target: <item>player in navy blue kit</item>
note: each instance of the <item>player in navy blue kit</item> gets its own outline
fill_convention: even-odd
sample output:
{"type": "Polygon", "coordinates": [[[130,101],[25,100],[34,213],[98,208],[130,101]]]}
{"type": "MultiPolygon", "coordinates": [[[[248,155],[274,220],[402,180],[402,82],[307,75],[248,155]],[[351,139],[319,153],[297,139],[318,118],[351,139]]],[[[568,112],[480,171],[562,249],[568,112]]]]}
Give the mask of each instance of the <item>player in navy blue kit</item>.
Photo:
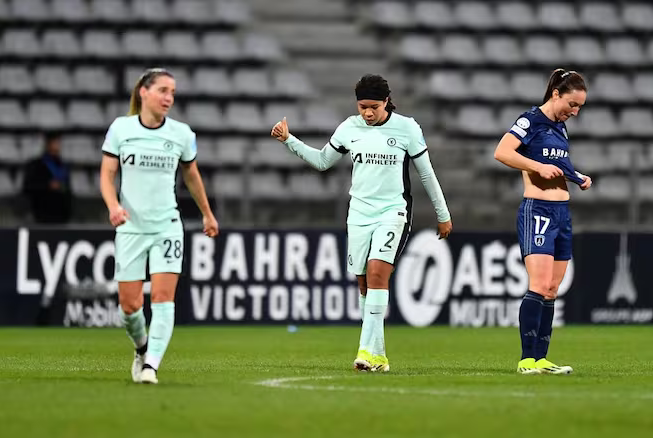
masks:
{"type": "Polygon", "coordinates": [[[587,96],[587,88],[583,77],[577,72],[557,69],[550,76],[542,105],[520,115],[509,131],[502,138],[495,151],[495,159],[510,167],[521,170],[524,183],[524,198],[519,208],[517,220],[517,231],[522,255],[529,277],[529,290],[523,299],[519,313],[522,354],[517,370],[522,374],[570,374],[573,370],[568,366],[558,366],[546,359],[551,336],[555,297],[572,255],[572,228],[568,202],[570,198],[566,181],[578,184],[582,190],[587,190],[592,184],[591,178],[575,171],[569,156],[569,144],[565,121],[577,115],[587,96]]]}

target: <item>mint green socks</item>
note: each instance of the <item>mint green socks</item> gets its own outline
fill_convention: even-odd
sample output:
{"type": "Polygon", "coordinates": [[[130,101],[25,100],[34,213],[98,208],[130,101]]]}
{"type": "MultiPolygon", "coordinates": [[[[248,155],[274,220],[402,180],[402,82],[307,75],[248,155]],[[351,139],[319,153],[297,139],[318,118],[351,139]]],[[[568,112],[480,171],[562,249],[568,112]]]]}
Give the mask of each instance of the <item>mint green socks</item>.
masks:
{"type": "Polygon", "coordinates": [[[145,358],[145,364],[150,366],[156,370],[158,369],[162,360],[173,333],[175,314],[175,302],[164,302],[160,303],[151,303],[152,317],[150,327],[147,352],[145,358]]]}
{"type": "Polygon", "coordinates": [[[141,348],[147,343],[146,322],[142,307],[132,314],[125,314],[121,306],[119,306],[120,317],[126,329],[128,336],[134,344],[136,349],[141,348]]]}
{"type": "Polygon", "coordinates": [[[365,308],[366,296],[359,294],[359,308],[361,316],[361,320],[364,320],[365,308]]]}
{"type": "Polygon", "coordinates": [[[387,309],[389,298],[389,294],[388,290],[382,289],[368,289],[365,299],[363,319],[359,348],[368,352],[374,355],[379,354],[385,354],[384,339],[384,319],[387,309]]]}

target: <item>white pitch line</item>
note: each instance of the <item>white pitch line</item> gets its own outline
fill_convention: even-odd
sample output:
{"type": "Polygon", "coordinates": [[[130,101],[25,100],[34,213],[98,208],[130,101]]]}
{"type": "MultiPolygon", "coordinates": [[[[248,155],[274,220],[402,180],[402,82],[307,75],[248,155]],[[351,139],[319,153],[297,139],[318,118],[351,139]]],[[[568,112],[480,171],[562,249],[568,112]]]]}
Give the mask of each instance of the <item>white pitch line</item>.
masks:
{"type": "MultiPolygon", "coordinates": [[[[436,389],[404,388],[400,387],[363,387],[336,385],[324,385],[299,384],[293,383],[311,380],[329,380],[344,376],[309,376],[307,377],[299,377],[277,378],[254,382],[257,385],[275,388],[329,391],[360,392],[372,392],[401,394],[405,395],[410,394],[417,394],[439,396],[495,396],[499,394],[495,393],[487,392],[436,389]]],[[[500,394],[512,397],[526,398],[538,395],[532,392],[508,391],[500,394]]]]}
{"type": "Polygon", "coordinates": [[[322,380],[331,380],[341,378],[347,378],[347,376],[305,376],[301,377],[287,377],[268,379],[251,383],[260,386],[282,389],[296,389],[312,391],[351,392],[357,392],[366,393],[370,392],[409,395],[421,395],[467,397],[494,397],[501,396],[515,398],[529,398],[541,396],[560,397],[597,398],[603,399],[608,398],[621,399],[625,398],[653,400],[653,393],[627,394],[603,393],[587,393],[571,392],[567,393],[557,392],[507,391],[469,391],[453,389],[416,388],[396,387],[367,387],[336,385],[313,385],[299,382],[322,380]]]}

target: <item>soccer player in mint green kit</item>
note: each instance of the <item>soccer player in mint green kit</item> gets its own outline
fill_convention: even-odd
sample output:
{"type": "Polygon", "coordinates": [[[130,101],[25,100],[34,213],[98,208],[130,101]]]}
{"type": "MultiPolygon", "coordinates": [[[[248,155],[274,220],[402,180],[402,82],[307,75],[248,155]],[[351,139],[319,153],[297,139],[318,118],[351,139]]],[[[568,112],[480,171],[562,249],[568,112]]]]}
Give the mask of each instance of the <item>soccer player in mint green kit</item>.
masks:
{"type": "Polygon", "coordinates": [[[356,85],[355,90],[359,115],[351,116],[339,125],[328,143],[321,150],[312,148],[290,134],[285,118],[273,127],[271,135],[286,145],[289,150],[320,171],[330,168],[344,155],[349,153],[353,164],[352,173],[351,197],[347,221],[348,251],[348,270],[357,276],[360,292],[360,306],[363,319],[359,348],[353,368],[363,371],[389,372],[389,363],[385,352],[384,321],[389,299],[388,293],[389,281],[397,259],[404,247],[412,223],[412,198],[410,194],[409,161],[413,161],[436,212],[440,238],[446,238],[452,230],[451,218],[441,189],[432,167],[422,130],[414,119],[395,113],[387,81],[378,75],[364,75],[356,85]]]}
{"type": "Polygon", "coordinates": [[[166,116],[174,102],[175,81],[171,73],[163,69],[148,69],[137,81],[132,94],[128,116],[115,119],[108,131],[102,148],[103,156],[101,167],[101,192],[108,209],[110,222],[116,228],[115,247],[115,278],[119,283],[120,313],[128,334],[136,349],[131,371],[133,382],[158,384],[157,372],[173,332],[175,310],[174,297],[179,274],[182,268],[184,242],[183,227],[176,201],[175,188],[176,171],[180,162],[185,183],[202,213],[204,232],[209,238],[218,235],[218,224],[210,208],[196,161],[196,136],[189,126],[166,116]],[[151,279],[152,318],[148,337],[143,309],[143,281],[146,277],[146,264],[148,260],[151,279]],[[115,177],[120,168],[120,196],[116,194],[115,177]]]}

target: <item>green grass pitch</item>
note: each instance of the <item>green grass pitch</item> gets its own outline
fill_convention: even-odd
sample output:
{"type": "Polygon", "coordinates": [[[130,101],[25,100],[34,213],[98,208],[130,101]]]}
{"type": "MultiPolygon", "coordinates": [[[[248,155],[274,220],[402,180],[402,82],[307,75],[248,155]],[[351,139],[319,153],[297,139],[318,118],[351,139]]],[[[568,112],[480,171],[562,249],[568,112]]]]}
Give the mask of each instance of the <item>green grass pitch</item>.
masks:
{"type": "Polygon", "coordinates": [[[517,329],[475,329],[386,327],[386,339],[392,372],[387,374],[357,373],[350,368],[358,345],[358,327],[302,327],[294,334],[279,326],[251,327],[177,327],[159,374],[159,386],[136,385],[130,382],[131,346],[122,329],[0,329],[0,437],[36,437],[344,437],[653,437],[653,327],[566,327],[555,330],[549,359],[576,368],[571,376],[520,376],[514,372],[519,356],[517,329]]]}

